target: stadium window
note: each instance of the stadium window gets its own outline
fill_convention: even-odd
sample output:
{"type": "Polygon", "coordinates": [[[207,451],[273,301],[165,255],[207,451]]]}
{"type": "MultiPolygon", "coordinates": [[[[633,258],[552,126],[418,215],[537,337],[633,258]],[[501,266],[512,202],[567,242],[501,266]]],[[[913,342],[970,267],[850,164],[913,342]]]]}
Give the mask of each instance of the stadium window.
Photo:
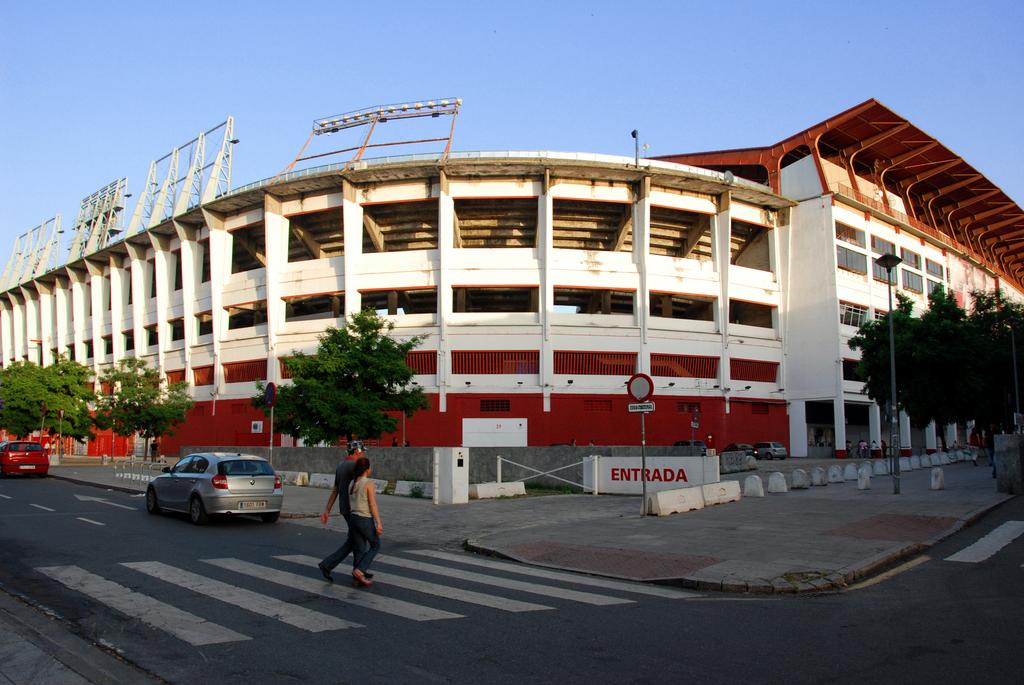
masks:
{"type": "MultiPolygon", "coordinates": [[[[221,364],[225,383],[250,382],[260,380],[266,380],[267,376],[267,359],[259,359],[246,361],[226,363],[221,364]]],[[[235,404],[234,408],[241,409],[243,413],[246,409],[246,404],[235,404]]]]}
{"type": "Polygon", "coordinates": [[[251,327],[267,323],[267,309],[266,300],[224,307],[228,314],[228,329],[232,330],[251,327]]]}
{"type": "MultiPolygon", "coordinates": [[[[536,246],[538,210],[538,201],[536,197],[524,198],[475,198],[454,200],[455,226],[455,247],[460,248],[531,248],[536,246]]],[[[559,229],[559,201],[555,200],[553,227],[556,236],[559,229]]]]}
{"type": "Polygon", "coordinates": [[[396,316],[411,314],[435,314],[437,310],[437,288],[420,288],[418,289],[390,290],[368,290],[360,291],[362,309],[371,309],[381,316],[387,315],[396,316]]]}
{"type": "Polygon", "coordinates": [[[554,373],[569,375],[606,375],[629,376],[636,372],[637,362],[637,353],[625,352],[572,351],[555,350],[553,358],[554,373]]]}
{"type": "Polygon", "coordinates": [[[135,348],[135,339],[133,330],[122,331],[123,346],[126,353],[133,352],[135,348]]]}
{"type": "Polygon", "coordinates": [[[197,336],[212,335],[213,330],[212,311],[208,311],[195,314],[197,336]]]}
{"type": "Polygon", "coordinates": [[[872,272],[874,280],[884,283],[888,281],[888,282],[895,286],[897,282],[897,270],[894,269],[890,272],[872,260],[872,272]]]}
{"type": "Polygon", "coordinates": [[[888,254],[896,254],[896,247],[894,243],[885,240],[877,236],[871,236],[871,246],[874,253],[879,255],[888,254]]]}
{"type": "Polygon", "coordinates": [[[296,297],[285,298],[285,322],[291,322],[327,319],[336,319],[344,316],[344,292],[339,293],[328,293],[296,297]]]}
{"type": "Polygon", "coordinates": [[[158,345],[159,341],[158,330],[156,325],[151,325],[145,327],[147,338],[147,347],[154,347],[158,345]]]}
{"type": "Polygon", "coordinates": [[[681,377],[688,378],[717,378],[719,360],[718,356],[703,356],[660,353],[651,353],[650,357],[651,367],[651,374],[655,376],[681,377]]]}
{"type": "Polygon", "coordinates": [[[168,321],[171,333],[171,342],[183,341],[185,336],[184,319],[183,318],[180,318],[168,321]]]}
{"type": "Polygon", "coordinates": [[[864,231],[855,228],[839,222],[836,222],[835,234],[837,239],[860,247],[865,247],[865,235],[864,231]]]}
{"type": "Polygon", "coordinates": [[[757,403],[751,403],[750,407],[752,415],[768,415],[770,412],[770,408],[768,404],[759,402],[757,403]]]}
{"type": "Polygon", "coordinates": [[[539,288],[535,287],[453,287],[453,311],[457,313],[482,313],[537,312],[539,308],[539,288]]]}
{"type": "Polygon", "coordinates": [[[944,287],[943,283],[929,279],[927,281],[927,293],[929,297],[937,290],[945,288],[944,287]]]}
{"type": "Polygon", "coordinates": [[[730,239],[730,264],[763,271],[771,271],[770,254],[770,229],[766,227],[755,224],[737,220],[733,220],[731,224],[730,239]]]}
{"type": "Polygon", "coordinates": [[[155,258],[147,261],[148,272],[150,277],[149,282],[150,286],[149,291],[149,298],[152,299],[157,297],[157,279],[156,275],[155,258]]]}
{"type": "Polygon", "coordinates": [[[928,274],[942,280],[944,277],[944,267],[940,264],[929,259],[925,259],[926,266],[926,270],[928,274]]]}
{"type": "Polygon", "coordinates": [[[456,374],[505,374],[510,375],[535,374],[539,373],[539,351],[533,350],[510,351],[472,350],[470,351],[452,351],[452,372],[456,374]]]}
{"type": "Polygon", "coordinates": [[[777,382],[779,362],[732,358],[730,362],[730,380],[738,380],[773,383],[777,382]]]}
{"type": "Polygon", "coordinates": [[[343,212],[340,207],[330,209],[288,216],[289,229],[287,261],[291,263],[340,256],[344,254],[344,227],[343,212]]]}
{"type": "Polygon", "coordinates": [[[94,358],[94,351],[93,342],[91,339],[84,341],[85,353],[85,358],[88,360],[94,358]]]}
{"type": "Polygon", "coordinates": [[[632,315],[634,311],[635,292],[631,291],[596,289],[586,288],[566,288],[554,287],[554,311],[558,313],[579,314],[623,314],[632,315]]]}
{"type": "Polygon", "coordinates": [[[92,314],[92,307],[91,288],[88,284],[83,284],[81,291],[83,299],[83,312],[85,317],[90,317],[92,314]]]}
{"type": "Polygon", "coordinates": [[[888,314],[888,312],[884,310],[876,309],[874,313],[874,320],[878,321],[881,320],[885,320],[888,314]]]}
{"type": "Polygon", "coordinates": [[[677,413],[694,414],[701,414],[701,407],[700,403],[682,402],[676,402],[676,409],[677,413]]]}
{"type": "Polygon", "coordinates": [[[903,269],[902,271],[903,289],[920,294],[923,290],[923,280],[921,275],[903,269]]]}
{"type": "Polygon", "coordinates": [[[266,267],[265,246],[265,223],[260,221],[235,230],[230,233],[232,239],[231,274],[239,273],[266,267]]]}
{"type": "Polygon", "coordinates": [[[438,248],[438,212],[439,202],[435,197],[430,199],[372,204],[363,205],[363,253],[370,253],[433,249],[438,248]]]}
{"type": "Polygon", "coordinates": [[[111,279],[109,276],[103,279],[103,295],[105,303],[105,310],[109,312],[112,308],[112,294],[111,279]]]}
{"type": "Polygon", "coordinates": [[[481,399],[479,407],[480,412],[485,413],[507,413],[511,411],[511,403],[509,399],[481,399]]]}
{"type": "Polygon", "coordinates": [[[837,256],[837,264],[838,268],[860,274],[867,274],[867,257],[863,254],[842,246],[836,246],[837,256]]]}
{"type": "Polygon", "coordinates": [[[920,270],[921,266],[921,258],[919,254],[905,248],[901,248],[901,256],[905,266],[915,269],[920,270]]]}
{"type": "Polygon", "coordinates": [[[704,321],[714,321],[715,298],[691,296],[672,293],[652,292],[650,296],[650,316],[655,317],[704,321]]]}
{"type": "Polygon", "coordinates": [[[583,408],[584,412],[612,412],[612,402],[608,399],[585,399],[583,408]]]}
{"type": "Polygon", "coordinates": [[[173,291],[178,291],[182,290],[183,284],[183,279],[182,275],[183,271],[182,260],[182,252],[180,248],[173,251],[172,252],[175,264],[174,265],[174,280],[173,291]]]}
{"type": "Polygon", "coordinates": [[[766,328],[774,328],[774,307],[766,305],[731,299],[729,303],[729,323],[766,328]]]}
{"type": "Polygon", "coordinates": [[[868,307],[845,302],[840,302],[840,323],[860,328],[867,320],[868,312],[868,307]]]}
{"type": "Polygon", "coordinates": [[[201,271],[200,282],[205,283],[211,281],[210,252],[210,242],[208,238],[197,242],[197,248],[201,256],[201,271]]]}
{"type": "Polygon", "coordinates": [[[859,370],[860,361],[853,359],[843,359],[843,368],[843,380],[850,381],[864,382],[864,379],[859,370]]]}

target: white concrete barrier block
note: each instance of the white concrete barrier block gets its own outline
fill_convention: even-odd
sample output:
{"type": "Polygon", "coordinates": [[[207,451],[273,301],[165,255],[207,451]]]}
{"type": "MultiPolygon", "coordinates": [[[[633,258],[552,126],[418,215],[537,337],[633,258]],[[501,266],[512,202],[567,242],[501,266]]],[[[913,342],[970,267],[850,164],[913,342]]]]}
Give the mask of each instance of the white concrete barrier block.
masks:
{"type": "Polygon", "coordinates": [[[932,456],[927,454],[920,455],[920,466],[923,468],[929,468],[932,464],[932,456]]]}
{"type": "Polygon", "coordinates": [[[841,483],[845,482],[842,468],[838,465],[831,465],[828,469],[828,483],[841,483]]]}
{"type": "Polygon", "coordinates": [[[741,497],[740,486],[738,481],[730,480],[714,483],[702,485],[702,493],[705,506],[711,506],[730,502],[739,501],[741,497]]]}
{"type": "Polygon", "coordinates": [[[866,474],[869,476],[873,473],[873,469],[870,463],[863,462],[858,465],[857,469],[858,479],[862,474],[866,474]]]}
{"type": "Polygon", "coordinates": [[[310,473],[308,483],[309,487],[333,489],[335,480],[335,476],[333,473],[329,474],[317,473],[310,473]]]}
{"type": "Polygon", "coordinates": [[[888,472],[888,467],[887,460],[883,459],[879,459],[872,462],[872,470],[874,475],[886,475],[888,472]]]}
{"type": "Polygon", "coordinates": [[[525,483],[516,481],[518,482],[506,482],[500,483],[494,482],[474,484],[469,484],[469,495],[470,499],[483,499],[505,497],[526,496],[525,483]]]}
{"type": "MultiPolygon", "coordinates": [[[[309,482],[309,475],[307,472],[291,471],[276,471],[277,475],[281,477],[282,482],[287,485],[298,486],[308,486],[309,482]]],[[[333,487],[333,479],[332,479],[330,487],[333,487]]]]}
{"type": "Polygon", "coordinates": [[[757,470],[758,466],[757,459],[753,456],[747,455],[745,458],[745,470],[757,470]]]}
{"type": "Polygon", "coordinates": [[[942,468],[936,467],[931,469],[930,474],[930,490],[944,490],[944,473],[942,468]]]}
{"type": "Polygon", "coordinates": [[[910,458],[908,457],[899,457],[899,468],[901,472],[907,472],[912,470],[910,458]]]}
{"type": "Polygon", "coordinates": [[[849,463],[845,465],[843,473],[843,478],[848,481],[857,480],[858,476],[857,465],[852,463],[849,463]]]}
{"type": "Polygon", "coordinates": [[[858,490],[866,490],[871,489],[871,477],[869,469],[862,469],[858,472],[857,485],[858,490]]]}
{"type": "Polygon", "coordinates": [[[399,480],[396,484],[394,495],[425,498],[433,498],[433,484],[429,482],[405,481],[399,480]]]}
{"type": "Polygon", "coordinates": [[[788,489],[785,477],[781,472],[774,472],[770,474],[769,478],[767,491],[770,493],[784,493],[788,492],[788,489]]]}
{"type": "Polygon", "coordinates": [[[828,482],[826,472],[823,467],[818,466],[811,469],[811,482],[813,486],[827,486],[828,482]]]}
{"type": "Polygon", "coordinates": [[[649,494],[647,500],[647,512],[653,515],[664,516],[672,514],[702,509],[705,505],[702,486],[683,488],[661,491],[649,494]]]}
{"type": "Polygon", "coordinates": [[[792,472],[792,489],[806,489],[810,487],[810,480],[807,473],[804,469],[798,468],[792,472]]]}
{"type": "Polygon", "coordinates": [[[374,484],[376,493],[380,494],[384,492],[388,484],[388,480],[376,479],[371,478],[370,481],[374,484]]]}
{"type": "Polygon", "coordinates": [[[765,495],[762,478],[758,475],[750,475],[745,478],[743,489],[743,496],[748,497],[764,497],[765,495]]]}
{"type": "Polygon", "coordinates": [[[921,468],[921,459],[919,455],[912,455],[910,458],[910,465],[912,470],[917,470],[921,468]]]}
{"type": "Polygon", "coordinates": [[[940,458],[939,463],[941,465],[949,465],[951,462],[950,458],[948,454],[947,454],[940,458]]]}

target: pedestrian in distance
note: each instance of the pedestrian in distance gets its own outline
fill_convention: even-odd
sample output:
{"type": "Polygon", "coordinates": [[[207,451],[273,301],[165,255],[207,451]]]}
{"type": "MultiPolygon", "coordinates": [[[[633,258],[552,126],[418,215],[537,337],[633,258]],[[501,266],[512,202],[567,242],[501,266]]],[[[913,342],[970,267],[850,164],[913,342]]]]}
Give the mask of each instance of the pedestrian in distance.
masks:
{"type": "Polygon", "coordinates": [[[867,458],[869,455],[867,442],[862,438],[858,444],[858,448],[859,458],[863,459],[867,458]]]}
{"type": "Polygon", "coordinates": [[[354,586],[371,587],[369,569],[380,548],[380,537],[383,531],[377,503],[374,483],[370,479],[372,471],[369,459],[364,456],[357,460],[353,475],[354,479],[350,487],[351,513],[349,520],[350,535],[355,549],[354,568],[352,573],[354,586]]]}
{"type": "MultiPolygon", "coordinates": [[[[354,543],[349,525],[351,512],[350,497],[350,487],[354,479],[355,466],[359,458],[364,458],[364,449],[361,441],[350,441],[347,445],[347,457],[340,462],[336,468],[334,485],[324,510],[320,517],[322,524],[326,527],[330,512],[336,500],[339,505],[339,511],[346,523],[346,540],[338,549],[320,562],[317,566],[325,580],[333,582],[332,570],[338,565],[351,553],[355,551],[354,543]]],[[[353,559],[353,568],[356,566],[353,559]]]]}

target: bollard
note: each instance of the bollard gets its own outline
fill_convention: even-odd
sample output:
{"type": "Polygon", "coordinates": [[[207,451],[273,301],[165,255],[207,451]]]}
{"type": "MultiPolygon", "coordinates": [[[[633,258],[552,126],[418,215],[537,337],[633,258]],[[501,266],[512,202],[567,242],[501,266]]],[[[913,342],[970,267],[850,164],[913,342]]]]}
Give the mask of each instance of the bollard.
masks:
{"type": "Polygon", "coordinates": [[[899,468],[901,472],[906,472],[912,470],[910,458],[908,457],[899,457],[899,468]]]}
{"type": "Polygon", "coordinates": [[[844,482],[843,471],[841,467],[837,465],[831,465],[828,470],[828,483],[838,483],[840,484],[844,482]]]}
{"type": "Polygon", "coordinates": [[[792,471],[792,489],[806,489],[810,487],[810,481],[807,473],[803,468],[798,468],[792,471]]]}
{"type": "Polygon", "coordinates": [[[874,461],[872,465],[874,475],[888,475],[888,466],[885,459],[880,459],[874,461]]]}
{"type": "Polygon", "coordinates": [[[857,480],[858,476],[857,465],[852,463],[848,463],[850,464],[846,464],[843,474],[844,480],[857,480]]]}
{"type": "Polygon", "coordinates": [[[871,477],[869,469],[860,469],[858,473],[857,484],[858,490],[866,490],[871,489],[871,477]]]}
{"type": "Polygon", "coordinates": [[[921,468],[921,459],[919,455],[912,455],[910,458],[910,465],[912,470],[916,470],[921,468]]]}
{"type": "Polygon", "coordinates": [[[813,486],[827,486],[828,482],[825,469],[819,466],[811,469],[811,482],[813,486]]]}
{"type": "Polygon", "coordinates": [[[932,490],[944,490],[944,473],[942,468],[936,467],[931,469],[930,488],[932,490]]]}
{"type": "Polygon", "coordinates": [[[922,468],[929,468],[932,464],[932,460],[931,455],[925,454],[920,456],[920,464],[922,468]]]}
{"type": "Polygon", "coordinates": [[[743,496],[746,497],[765,497],[762,480],[759,475],[750,475],[745,478],[743,496]]]}
{"type": "Polygon", "coordinates": [[[780,472],[774,472],[770,474],[768,484],[768,493],[784,493],[788,492],[788,488],[786,482],[784,474],[780,472]]]}

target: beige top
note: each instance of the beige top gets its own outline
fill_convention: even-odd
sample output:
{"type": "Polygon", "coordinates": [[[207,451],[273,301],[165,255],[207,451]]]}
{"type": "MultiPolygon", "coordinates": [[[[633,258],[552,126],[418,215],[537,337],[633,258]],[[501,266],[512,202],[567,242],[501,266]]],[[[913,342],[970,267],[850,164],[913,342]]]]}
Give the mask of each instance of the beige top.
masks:
{"type": "Polygon", "coordinates": [[[367,484],[370,482],[368,478],[364,476],[355,481],[354,486],[354,490],[350,497],[351,513],[368,518],[372,518],[372,513],[369,506],[369,501],[366,489],[367,484]]]}

